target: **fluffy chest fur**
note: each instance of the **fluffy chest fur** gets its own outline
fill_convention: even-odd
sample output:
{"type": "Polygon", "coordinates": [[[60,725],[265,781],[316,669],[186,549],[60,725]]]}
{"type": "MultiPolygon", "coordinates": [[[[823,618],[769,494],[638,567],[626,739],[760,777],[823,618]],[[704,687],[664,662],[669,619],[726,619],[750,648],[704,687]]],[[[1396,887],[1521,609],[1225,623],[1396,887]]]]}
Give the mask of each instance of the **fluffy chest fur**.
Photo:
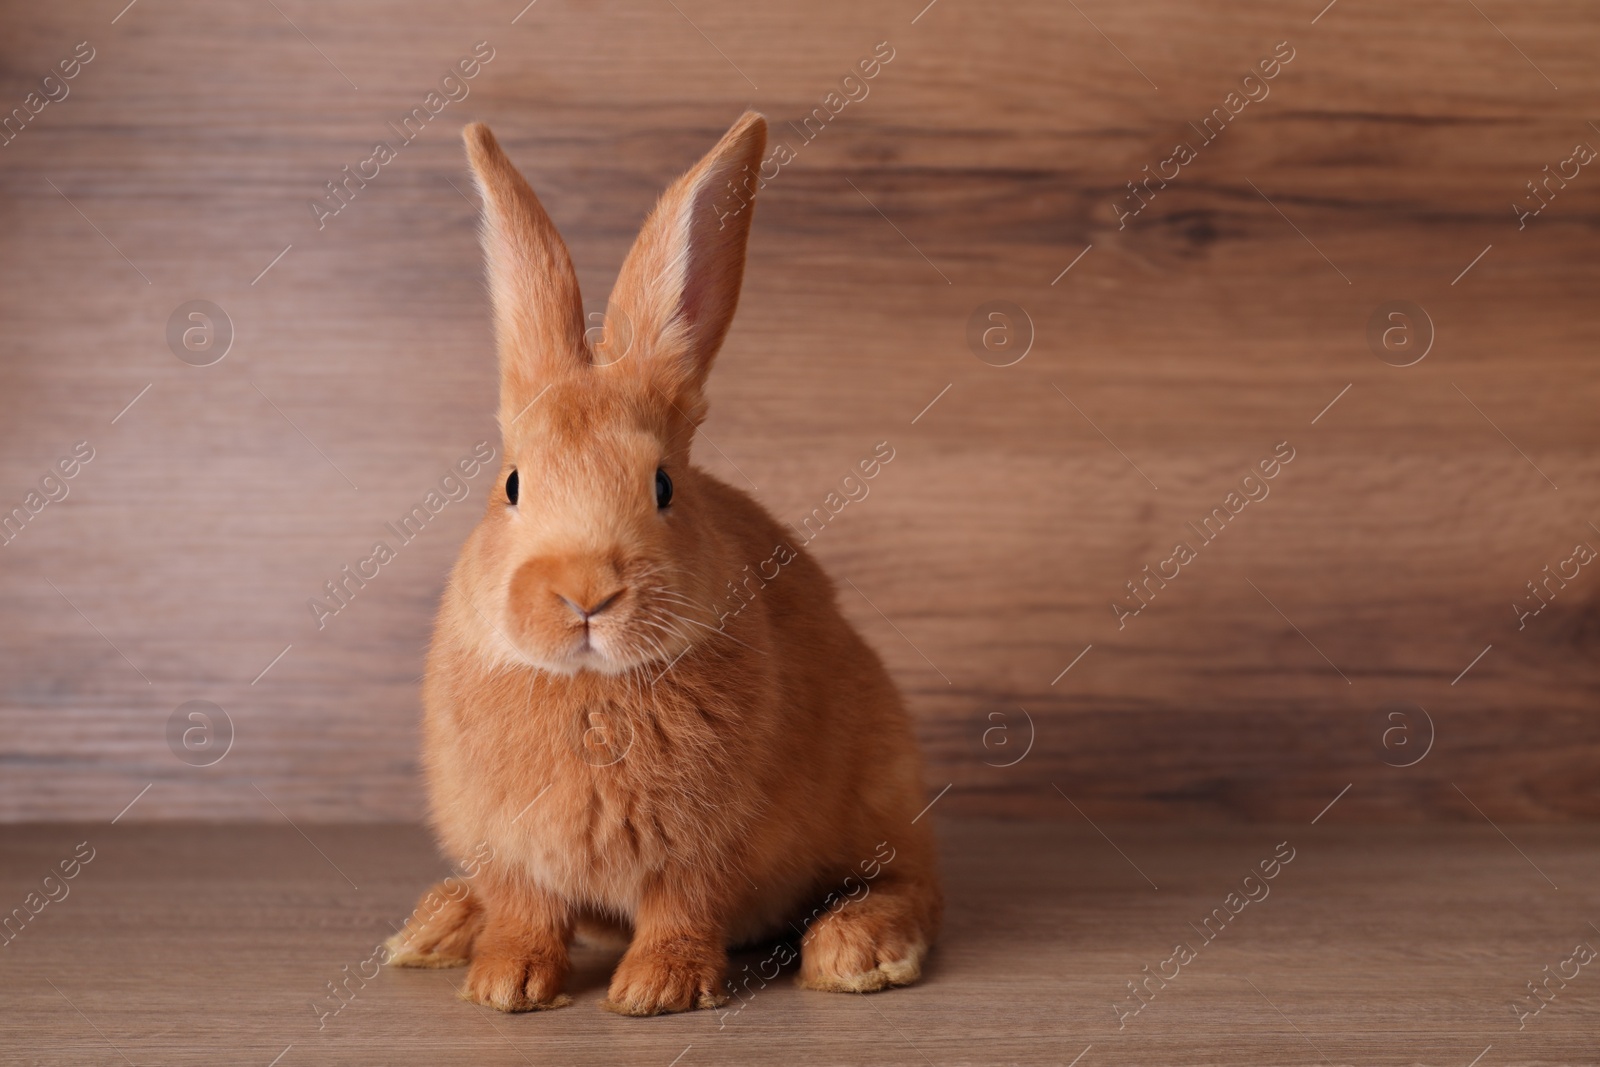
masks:
{"type": "MultiPolygon", "coordinates": [[[[704,686],[666,674],[658,678],[553,675],[530,668],[487,679],[472,656],[441,652],[450,667],[433,672],[428,695],[429,779],[435,795],[436,826],[453,851],[466,855],[487,842],[498,859],[573,903],[631,917],[650,881],[676,871],[725,870],[736,880],[753,865],[742,845],[765,812],[764,761],[777,710],[755,696],[753,685],[704,686]],[[468,684],[473,698],[459,699],[468,684]]],[[[717,656],[713,649],[697,649],[686,658],[717,656]]],[[[696,663],[694,677],[701,677],[706,664],[696,663]]]]}

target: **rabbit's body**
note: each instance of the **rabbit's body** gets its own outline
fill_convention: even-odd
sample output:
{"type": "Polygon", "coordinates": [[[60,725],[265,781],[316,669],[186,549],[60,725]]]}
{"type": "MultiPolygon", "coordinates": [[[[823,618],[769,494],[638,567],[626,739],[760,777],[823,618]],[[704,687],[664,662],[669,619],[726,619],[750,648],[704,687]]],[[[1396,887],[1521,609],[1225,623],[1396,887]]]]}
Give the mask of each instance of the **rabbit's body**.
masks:
{"type": "Polygon", "coordinates": [[[929,825],[915,822],[925,798],[908,716],[881,662],[841,616],[829,578],[752,498],[687,464],[689,439],[704,407],[700,387],[727,321],[696,340],[695,327],[733,314],[748,211],[727,238],[687,216],[729,164],[758,159],[765,125],[750,115],[657,208],[613,295],[613,310],[642,329],[631,360],[532,358],[526,350],[585,344],[570,328],[564,247],[552,251],[553,227],[485,130],[467,135],[491,217],[486,231],[502,348],[502,427],[506,437],[507,485],[465,545],[444,596],[424,683],[424,753],[434,829],[450,857],[485,856],[470,890],[390,942],[394,963],[436,966],[471,961],[465,996],[508,1011],[562,1004],[567,940],[586,922],[632,933],[606,1006],[633,1015],[721,1004],[727,946],[801,931],[803,985],[861,992],[916,979],[941,909],[929,825]],[[674,256],[686,277],[663,298],[654,288],[674,256]],[[728,280],[726,239],[738,241],[731,301],[718,294],[728,280]],[[635,476],[656,467],[655,497],[647,503],[635,476]],[[543,255],[519,276],[507,267],[543,255]],[[696,293],[696,270],[714,274],[696,293]]]}
{"type": "MultiPolygon", "coordinates": [[[[516,867],[574,903],[630,922],[649,884],[664,871],[682,869],[719,897],[730,945],[774,935],[877,856],[889,837],[897,852],[887,871],[916,862],[904,830],[920,808],[921,784],[905,714],[880,662],[838,615],[829,580],[808,556],[797,555],[747,603],[721,639],[709,634],[669,669],[661,663],[653,676],[557,675],[535,669],[498,670],[480,657],[482,621],[452,588],[430,663],[426,693],[426,748],[436,830],[450,854],[467,856],[487,841],[497,862],[516,867]]],[[[721,496],[746,520],[728,537],[727,556],[760,563],[793,539],[744,494],[698,472],[691,490],[721,496]]]]}

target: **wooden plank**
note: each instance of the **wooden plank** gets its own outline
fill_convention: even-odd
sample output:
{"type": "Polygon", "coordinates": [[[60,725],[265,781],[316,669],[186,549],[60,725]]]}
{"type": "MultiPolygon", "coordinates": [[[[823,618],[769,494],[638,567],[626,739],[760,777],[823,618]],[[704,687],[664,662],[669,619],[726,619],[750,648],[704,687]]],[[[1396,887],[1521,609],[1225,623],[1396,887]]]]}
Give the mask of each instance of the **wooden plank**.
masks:
{"type": "Polygon", "coordinates": [[[718,369],[702,463],[798,519],[879,439],[898,449],[883,478],[812,546],[834,572],[857,582],[906,637],[846,588],[846,605],[910,694],[930,756],[930,792],[953,780],[952,809],[1060,816],[1053,779],[1118,817],[1294,819],[1352,780],[1369,818],[1474,817],[1448,783],[1470,779],[1486,811],[1523,818],[1595,818],[1597,587],[1587,568],[1520,632],[1510,605],[1581,540],[1598,546],[1593,299],[1600,186],[1584,169],[1521,231],[1510,204],[1592,130],[1600,27],[1582,6],[1547,1],[1504,10],[1343,0],[1325,13],[1182,3],[971,6],[837,3],[757,10],[736,4],[532,6],[519,17],[483,2],[437,10],[399,1],[341,7],[137,5],[118,19],[9,4],[0,100],[15,100],[85,37],[96,59],[0,155],[0,507],[13,507],[78,440],[96,449],[70,491],[1,550],[0,819],[107,816],[155,781],[133,817],[273,818],[252,780],[298,818],[416,817],[416,678],[441,579],[483,496],[453,506],[344,612],[319,631],[305,603],[480,439],[492,439],[493,374],[473,212],[455,131],[471,117],[491,121],[568,236],[589,298],[598,302],[652,198],[747,103],[767,110],[782,137],[883,40],[896,55],[761,195],[744,305],[718,369]],[[496,50],[480,77],[321,231],[306,203],[482,39],[496,50]],[[1282,440],[1297,457],[1234,525],[1121,630],[1110,604],[1282,440]],[[1284,39],[1296,58],[1123,229],[1112,203],[1284,39]],[[199,771],[173,759],[162,732],[174,707],[194,698],[224,706],[239,740],[222,764],[199,771]],[[173,308],[198,296],[221,303],[237,329],[229,356],[206,369],[178,362],[163,338],[173,308]],[[1439,745],[1417,766],[1395,772],[1372,752],[1370,716],[1393,700],[1418,702],[1436,717],[1439,745]],[[1422,363],[1397,369],[1368,351],[1367,319],[1397,298],[1425,306],[1438,338],[1422,363]],[[994,299],[1027,309],[1037,341],[1016,366],[990,367],[967,348],[968,317],[994,299]],[[992,713],[1021,705],[1040,723],[1028,760],[1002,772],[981,743],[992,713]]]}

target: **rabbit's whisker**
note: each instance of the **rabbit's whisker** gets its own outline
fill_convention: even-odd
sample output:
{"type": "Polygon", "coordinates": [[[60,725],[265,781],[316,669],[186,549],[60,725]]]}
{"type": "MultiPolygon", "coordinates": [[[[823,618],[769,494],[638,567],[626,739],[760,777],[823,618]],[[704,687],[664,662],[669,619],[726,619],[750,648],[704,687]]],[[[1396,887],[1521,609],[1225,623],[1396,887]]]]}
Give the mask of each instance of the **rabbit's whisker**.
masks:
{"type": "Polygon", "coordinates": [[[697,620],[687,618],[667,610],[667,614],[682,621],[711,631],[726,637],[731,641],[761,655],[766,656],[766,652],[762,651],[735,637],[724,628],[713,627],[697,620]]]}

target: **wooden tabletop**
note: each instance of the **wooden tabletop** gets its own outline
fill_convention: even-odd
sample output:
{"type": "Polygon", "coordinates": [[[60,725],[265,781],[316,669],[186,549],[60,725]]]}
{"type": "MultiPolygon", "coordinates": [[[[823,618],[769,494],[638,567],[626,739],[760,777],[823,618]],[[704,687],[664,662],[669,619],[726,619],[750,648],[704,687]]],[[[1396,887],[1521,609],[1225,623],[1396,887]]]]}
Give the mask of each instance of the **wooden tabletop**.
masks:
{"type": "MultiPolygon", "coordinates": [[[[0,906],[20,906],[48,872],[87,842],[93,858],[0,952],[0,1061],[38,1065],[409,1064],[882,1065],[1208,1065],[1430,1065],[1492,1067],[1596,1063],[1600,1041],[1600,963],[1570,963],[1579,943],[1600,948],[1600,829],[1560,827],[1375,827],[1340,822],[1337,807],[1318,823],[1214,828],[958,821],[941,824],[949,902],[947,928],[921,985],[867,997],[799,991],[786,975],[752,993],[738,1012],[627,1020],[598,1009],[614,956],[581,952],[569,986],[576,1003],[555,1012],[507,1017],[454,999],[462,971],[383,971],[334,1000],[328,983],[373,972],[374,947],[409,913],[420,888],[441,869],[423,832],[409,826],[53,825],[0,830],[0,906]],[[1512,1005],[1531,1003],[1526,984],[1558,971],[1576,975],[1520,1027],[1512,1005]],[[1127,983],[1165,973],[1139,1000],[1127,983]]],[[[761,954],[742,954],[733,966],[760,968],[761,954]]]]}

